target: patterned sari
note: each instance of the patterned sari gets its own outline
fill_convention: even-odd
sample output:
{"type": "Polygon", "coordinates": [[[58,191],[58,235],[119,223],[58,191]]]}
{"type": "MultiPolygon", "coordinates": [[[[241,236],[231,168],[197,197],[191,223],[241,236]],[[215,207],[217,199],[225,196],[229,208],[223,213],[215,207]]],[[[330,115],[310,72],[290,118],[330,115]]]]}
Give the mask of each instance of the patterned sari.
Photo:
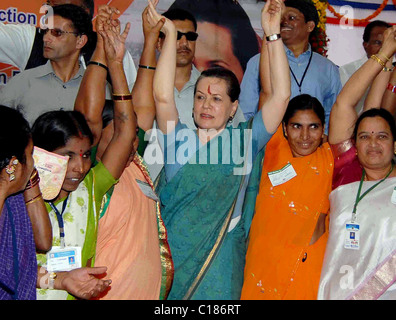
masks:
{"type": "MultiPolygon", "coordinates": [[[[108,190],[116,181],[111,175],[101,161],[93,168],[88,173],[77,189],[69,194],[66,208],[63,215],[65,235],[65,246],[78,246],[82,248],[82,267],[89,266],[93,266],[96,246],[99,212],[103,197],[108,190]]],[[[37,289],[37,299],[44,300],[56,300],[75,299],[64,290],[55,290],[37,289]]],[[[54,212],[50,206],[46,203],[52,227],[53,237],[53,246],[60,246],[60,235],[58,221],[54,212]]],[[[37,262],[39,266],[45,266],[47,261],[45,254],[37,254],[37,262]]],[[[60,212],[65,200],[64,198],[54,203],[60,212]]]]}

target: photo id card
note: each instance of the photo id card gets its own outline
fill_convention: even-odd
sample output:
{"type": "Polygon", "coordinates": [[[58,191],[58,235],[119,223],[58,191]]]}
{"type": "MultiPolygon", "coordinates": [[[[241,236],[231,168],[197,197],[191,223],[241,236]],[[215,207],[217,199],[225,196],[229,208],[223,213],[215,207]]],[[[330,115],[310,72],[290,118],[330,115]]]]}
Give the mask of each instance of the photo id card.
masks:
{"type": "Polygon", "coordinates": [[[70,271],[74,269],[81,268],[81,247],[67,247],[62,249],[61,247],[53,247],[52,250],[47,253],[47,268],[48,272],[70,271]]]}
{"type": "Polygon", "coordinates": [[[287,165],[280,169],[275,171],[269,172],[268,171],[268,176],[271,182],[274,187],[282,184],[290,180],[296,176],[298,176],[297,175],[293,167],[289,162],[287,165]]]}
{"type": "Polygon", "coordinates": [[[344,248],[347,249],[359,250],[360,232],[360,225],[355,223],[347,223],[345,227],[345,237],[344,248]]]}

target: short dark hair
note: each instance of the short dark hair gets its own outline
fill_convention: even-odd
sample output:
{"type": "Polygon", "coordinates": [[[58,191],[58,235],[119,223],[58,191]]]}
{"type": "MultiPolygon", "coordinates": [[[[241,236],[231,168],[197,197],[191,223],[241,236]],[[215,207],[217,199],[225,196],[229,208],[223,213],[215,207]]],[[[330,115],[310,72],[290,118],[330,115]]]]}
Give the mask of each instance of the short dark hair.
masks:
{"type": "Polygon", "coordinates": [[[31,132],[29,124],[20,112],[12,108],[0,105],[0,146],[1,144],[0,153],[0,170],[6,167],[9,163],[12,157],[16,157],[22,164],[26,162],[25,150],[28,145],[31,138],[31,132]]]}
{"type": "Polygon", "coordinates": [[[380,20],[375,20],[367,24],[367,25],[364,30],[363,37],[363,41],[365,42],[369,42],[371,35],[372,30],[376,27],[384,27],[388,28],[392,26],[391,25],[384,21],[380,20]]]}
{"type": "Polygon", "coordinates": [[[312,21],[315,23],[315,30],[319,22],[319,17],[318,12],[316,7],[311,0],[285,0],[284,4],[285,4],[286,7],[290,7],[294,8],[298,10],[304,15],[305,21],[305,22],[312,21]]]}
{"type": "Polygon", "coordinates": [[[88,137],[92,145],[93,141],[93,135],[83,115],[77,111],[69,111],[57,110],[47,112],[38,117],[34,123],[32,129],[32,136],[34,145],[51,152],[66,145],[69,139],[75,137],[88,137]]]}
{"type": "Polygon", "coordinates": [[[176,0],[170,7],[170,9],[181,8],[194,13],[195,19],[199,22],[206,22],[225,27],[230,30],[233,54],[234,53],[240,63],[243,70],[245,71],[247,63],[251,57],[259,53],[259,44],[257,35],[252,26],[249,18],[247,14],[240,4],[236,1],[232,0],[176,0]]]}
{"type": "Polygon", "coordinates": [[[356,140],[357,131],[360,124],[363,119],[368,118],[380,117],[384,119],[388,124],[390,128],[393,137],[393,141],[395,140],[396,136],[396,127],[395,120],[390,112],[385,109],[381,108],[374,108],[367,110],[360,115],[357,120],[355,124],[355,127],[353,133],[353,138],[356,140]]]}
{"type": "Polygon", "coordinates": [[[196,93],[196,89],[199,82],[202,78],[206,78],[208,77],[222,79],[226,81],[227,87],[227,93],[231,100],[231,102],[235,102],[239,97],[240,91],[240,87],[239,82],[237,78],[234,73],[230,70],[222,67],[214,67],[205,70],[201,73],[200,77],[197,79],[194,90],[194,94],[196,93]]]}
{"type": "Polygon", "coordinates": [[[192,22],[194,26],[195,32],[197,29],[197,23],[195,17],[189,11],[179,8],[171,8],[162,14],[162,15],[172,21],[176,20],[180,20],[183,21],[188,20],[192,22]]]}
{"type": "Polygon", "coordinates": [[[63,4],[61,5],[57,5],[53,7],[53,15],[56,15],[71,21],[75,30],[78,35],[85,35],[88,37],[88,41],[86,45],[80,50],[85,54],[85,48],[89,47],[91,41],[93,41],[93,28],[92,21],[89,14],[82,7],[71,4],[63,4]]]}
{"type": "Polygon", "coordinates": [[[288,124],[289,120],[294,116],[297,111],[304,110],[313,110],[320,120],[322,125],[325,126],[325,113],[324,109],[322,105],[318,99],[307,94],[302,94],[295,97],[290,100],[282,121],[286,124],[288,124]]]}

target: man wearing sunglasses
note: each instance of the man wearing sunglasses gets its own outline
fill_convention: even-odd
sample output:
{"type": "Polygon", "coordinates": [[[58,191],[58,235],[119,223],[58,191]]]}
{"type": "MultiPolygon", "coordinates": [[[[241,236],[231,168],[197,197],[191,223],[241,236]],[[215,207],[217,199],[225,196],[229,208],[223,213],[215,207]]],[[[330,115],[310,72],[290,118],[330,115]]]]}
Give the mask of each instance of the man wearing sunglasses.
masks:
{"type": "MultiPolygon", "coordinates": [[[[26,24],[13,24],[0,22],[0,62],[15,66],[21,71],[37,67],[46,63],[48,59],[43,56],[43,34],[38,27],[26,24]]],[[[73,4],[82,8],[87,12],[92,20],[94,15],[94,0],[47,0],[45,4],[52,7],[64,4],[73,4]]],[[[136,69],[130,52],[126,51],[124,57],[123,64],[129,88],[131,90],[136,79],[136,69]]],[[[90,40],[84,47],[84,54],[80,56],[81,65],[85,68],[91,57],[96,46],[97,33],[92,33],[90,40]]],[[[110,94],[110,88],[107,89],[108,95],[110,94]]],[[[109,76],[107,81],[111,83],[109,76]]]]}
{"type": "Polygon", "coordinates": [[[66,4],[53,7],[53,15],[48,16],[47,28],[43,30],[43,57],[49,60],[44,65],[24,71],[11,78],[7,85],[2,87],[0,93],[0,104],[19,109],[31,125],[41,113],[52,110],[73,110],[75,100],[82,78],[84,70],[80,63],[80,55],[82,54],[92,32],[92,23],[89,15],[83,8],[70,4],[66,4]]]}
{"type": "MultiPolygon", "coordinates": [[[[174,91],[175,100],[181,122],[185,123],[190,129],[196,129],[192,116],[192,112],[194,93],[194,87],[196,82],[200,75],[200,73],[193,64],[195,52],[196,42],[198,35],[196,32],[197,27],[197,23],[193,15],[188,11],[181,9],[170,9],[161,15],[173,21],[177,30],[177,36],[176,73],[174,91]],[[191,106],[188,108],[185,106],[191,106]]],[[[145,152],[144,157],[148,165],[151,177],[155,180],[155,178],[163,167],[162,153],[156,138],[157,134],[156,130],[153,129],[149,138],[150,141],[145,152]],[[157,155],[160,151],[161,155],[157,155]]],[[[165,35],[160,33],[157,45],[158,52],[161,52],[165,35]]],[[[156,128],[156,123],[153,127],[156,128]]]]}

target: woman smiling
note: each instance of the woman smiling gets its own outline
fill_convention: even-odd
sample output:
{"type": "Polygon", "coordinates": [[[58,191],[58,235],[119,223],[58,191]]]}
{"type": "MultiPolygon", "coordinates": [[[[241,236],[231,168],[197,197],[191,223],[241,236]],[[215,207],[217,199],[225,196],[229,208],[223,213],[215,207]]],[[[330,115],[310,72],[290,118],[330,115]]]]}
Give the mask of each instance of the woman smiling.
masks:
{"type": "Polygon", "coordinates": [[[384,109],[373,108],[364,112],[358,117],[354,107],[378,74],[387,72],[385,66],[396,51],[396,25],[384,31],[384,42],[380,51],[374,55],[359,69],[354,73],[341,92],[331,112],[329,142],[333,144],[332,149],[336,160],[334,171],[333,190],[330,196],[330,213],[329,238],[324,259],[318,295],[318,299],[396,299],[395,278],[396,241],[395,194],[396,172],[394,161],[396,131],[395,122],[392,115],[384,109]]]}
{"type": "Polygon", "coordinates": [[[250,232],[246,262],[244,284],[241,299],[316,299],[317,290],[327,237],[325,230],[325,220],[329,207],[328,196],[331,190],[333,159],[329,143],[322,144],[324,133],[324,109],[316,98],[305,94],[293,98],[288,105],[282,124],[267,145],[262,172],[259,191],[256,202],[256,208],[250,232]]]}

